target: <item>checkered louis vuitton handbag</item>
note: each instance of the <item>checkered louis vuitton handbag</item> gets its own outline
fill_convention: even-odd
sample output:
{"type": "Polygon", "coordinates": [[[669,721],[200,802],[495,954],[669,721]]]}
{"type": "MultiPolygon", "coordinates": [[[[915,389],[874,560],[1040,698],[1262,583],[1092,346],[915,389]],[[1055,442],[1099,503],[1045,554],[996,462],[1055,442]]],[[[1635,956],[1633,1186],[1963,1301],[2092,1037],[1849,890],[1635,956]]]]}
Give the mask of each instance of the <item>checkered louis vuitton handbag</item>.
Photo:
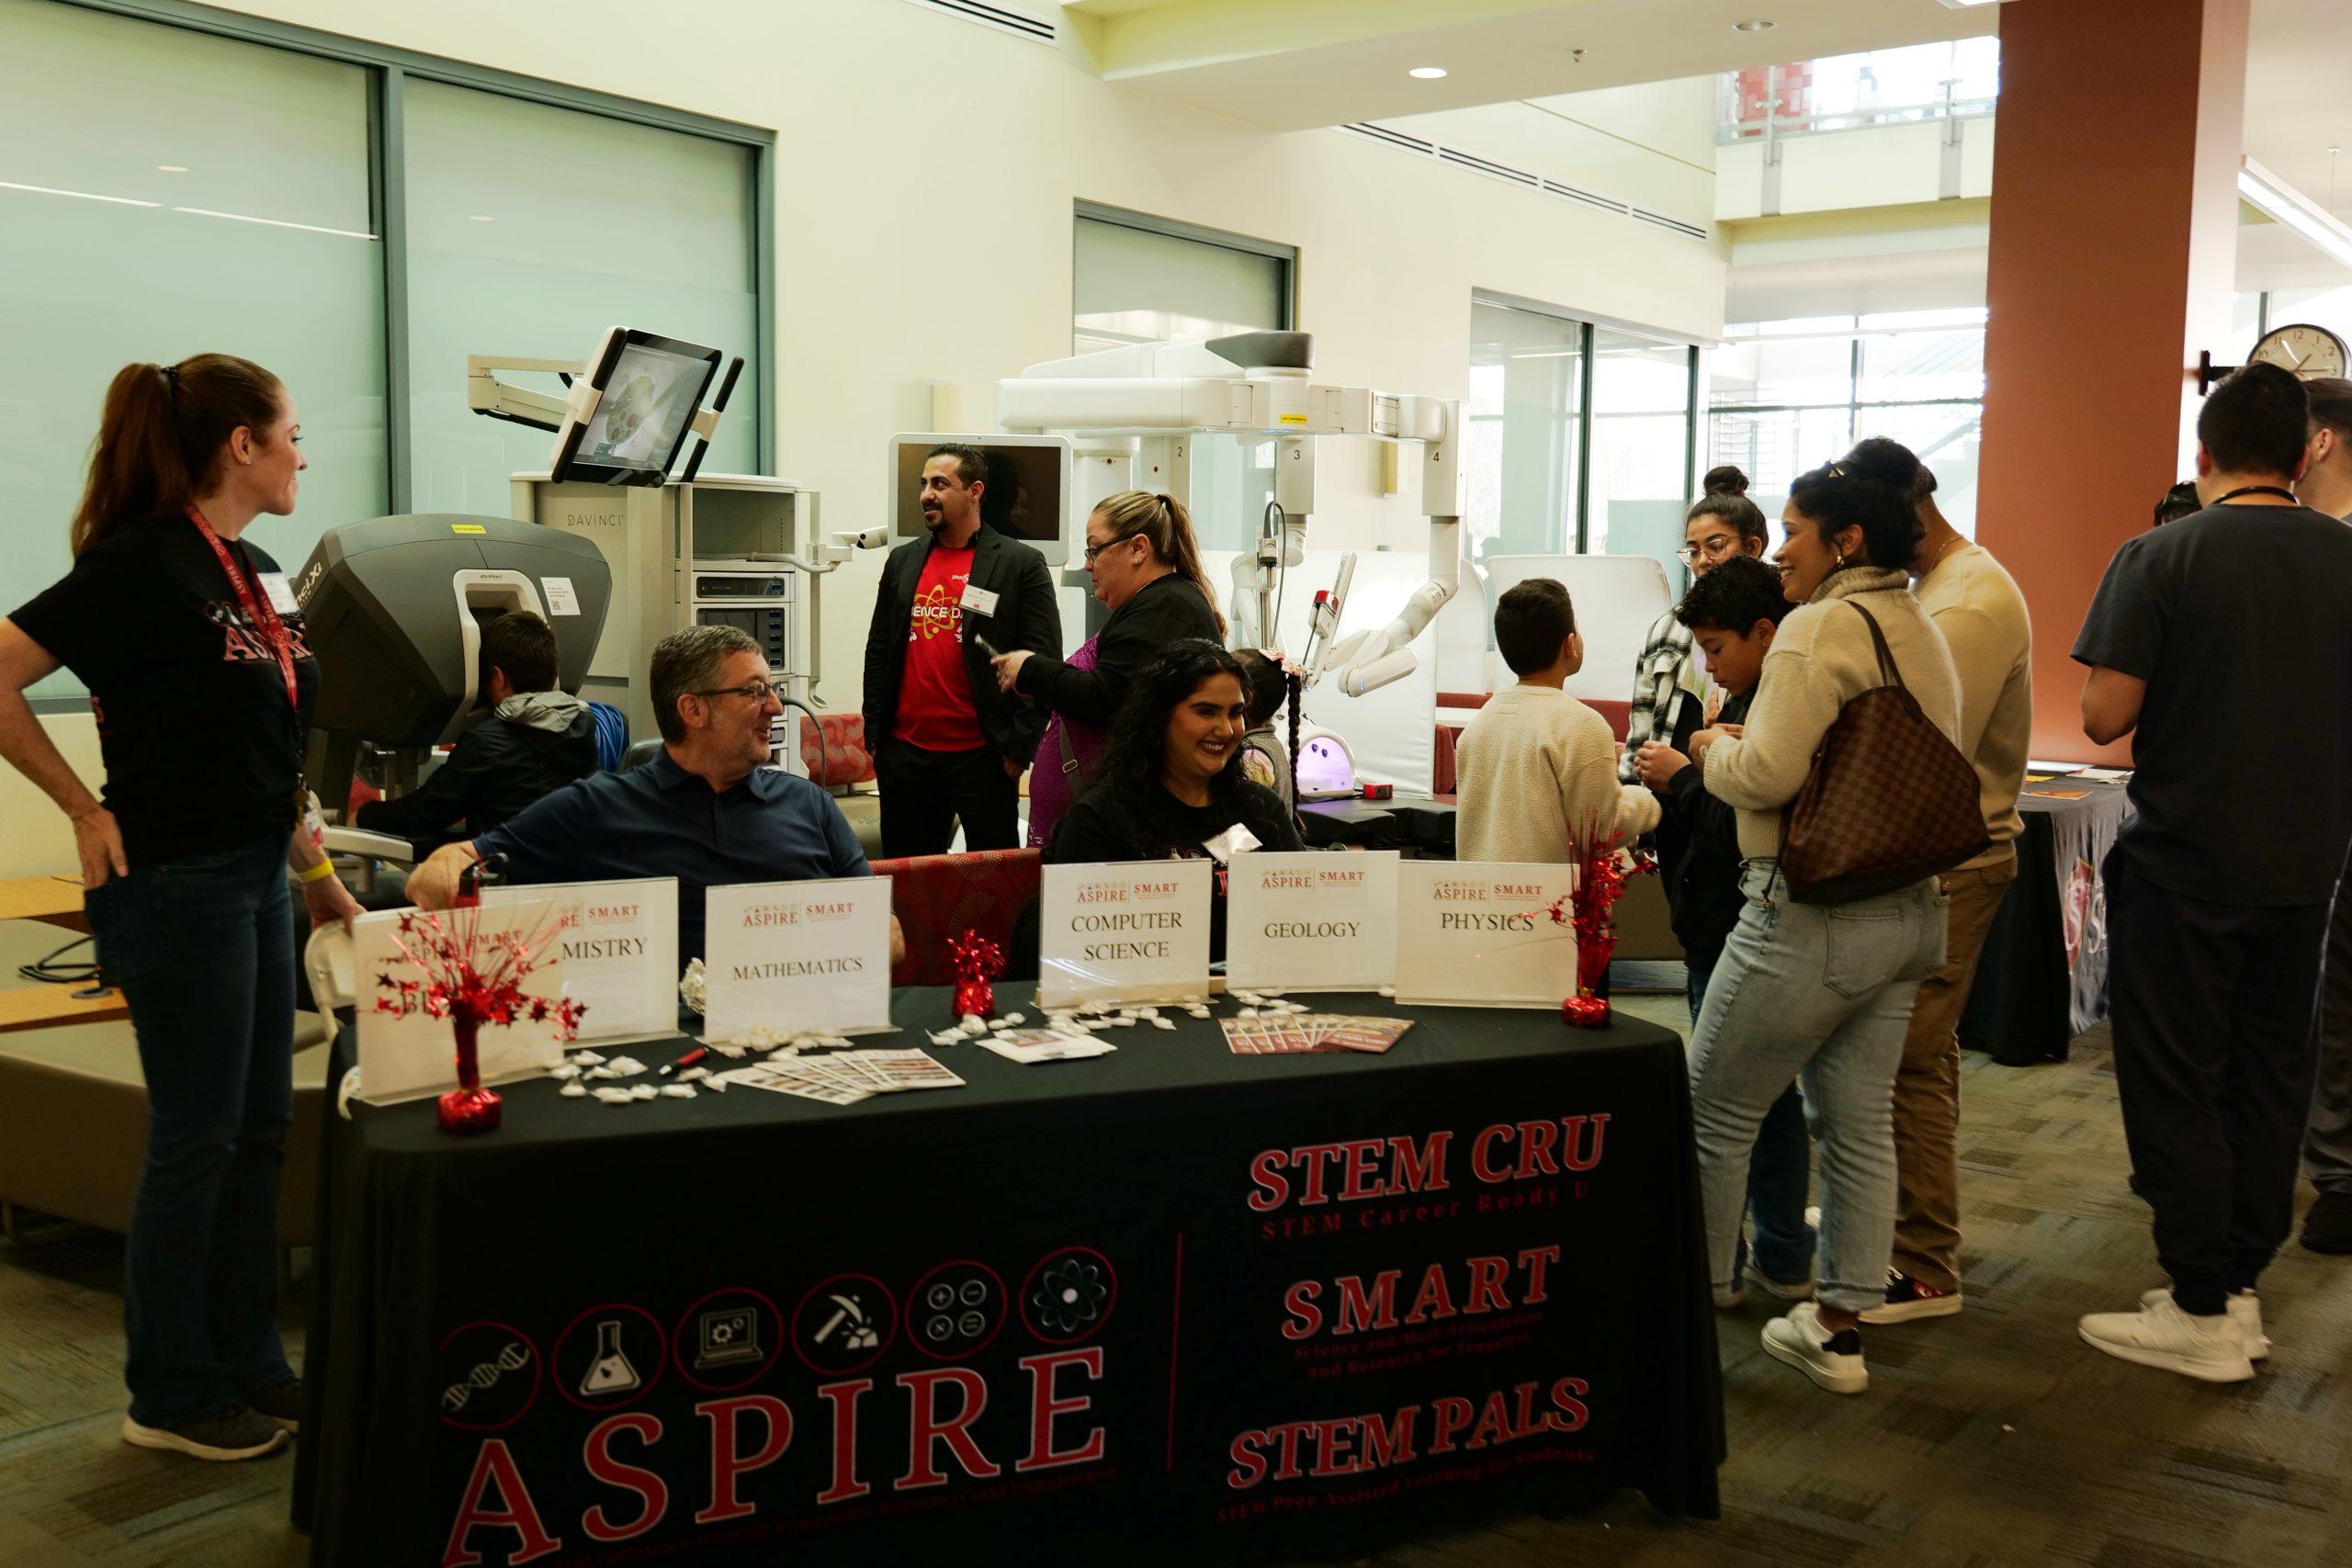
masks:
{"type": "Polygon", "coordinates": [[[1869,626],[1884,683],[1850,698],[1825,734],[1807,779],[1783,816],[1780,866],[1795,900],[1818,904],[1842,904],[1887,893],[1951,869],[1990,847],[1980,810],[1978,783],[1970,761],[1926,716],[1905,685],[1879,625],[1868,610],[1849,599],[1869,626]]]}

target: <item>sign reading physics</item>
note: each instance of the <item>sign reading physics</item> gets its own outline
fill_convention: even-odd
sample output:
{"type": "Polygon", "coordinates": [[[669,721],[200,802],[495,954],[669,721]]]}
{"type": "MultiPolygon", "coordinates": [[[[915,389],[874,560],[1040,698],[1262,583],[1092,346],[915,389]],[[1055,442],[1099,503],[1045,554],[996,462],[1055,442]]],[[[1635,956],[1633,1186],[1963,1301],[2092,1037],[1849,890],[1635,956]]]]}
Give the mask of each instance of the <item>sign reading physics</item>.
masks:
{"type": "Polygon", "coordinates": [[[1577,990],[1576,947],[1569,901],[1574,869],[1564,863],[1530,864],[1414,861],[1398,866],[1399,898],[1396,930],[1396,987],[1399,1002],[1497,1007],[1555,1008],[1577,990]]]}
{"type": "Polygon", "coordinates": [[[889,1008],[891,880],[886,876],[709,887],[706,895],[706,1037],[723,1041],[763,1024],[787,1031],[825,1030],[846,1032],[890,1029],[889,1008]]]}
{"type": "Polygon", "coordinates": [[[1088,1002],[1136,1002],[1205,998],[1208,987],[1212,862],[1205,858],[1101,864],[1046,865],[1043,868],[1039,999],[1047,1008],[1088,1002]]]}
{"type": "Polygon", "coordinates": [[[1252,853],[1235,857],[1229,871],[1227,976],[1229,986],[1239,988],[1330,991],[1372,990],[1391,983],[1396,973],[1398,853],[1385,852],[1252,853]]]}
{"type": "Polygon", "coordinates": [[[523,901],[547,902],[561,926],[549,952],[562,965],[564,997],[585,1006],[577,1040],[580,1044],[674,1035],[678,1013],[677,881],[673,878],[496,888],[482,895],[485,908],[523,901]]]}
{"type": "MultiPolygon", "coordinates": [[[[491,942],[496,935],[543,936],[532,972],[520,982],[524,995],[557,1001],[564,998],[564,973],[552,931],[555,915],[548,899],[538,897],[429,916],[410,908],[360,915],[353,924],[355,1008],[360,1081],[359,1099],[379,1105],[456,1089],[455,1037],[451,1020],[429,1018],[421,1011],[399,1018],[375,1010],[377,998],[390,994],[379,983],[382,977],[429,984],[429,976],[401,953],[401,942],[420,956],[425,955],[425,921],[436,921],[445,933],[472,920],[478,965],[492,963],[491,942]],[[400,923],[405,917],[416,922],[407,938],[401,935],[400,923]]],[[[548,1071],[563,1061],[559,1027],[552,1019],[537,1024],[520,1017],[509,1026],[485,1025],[477,1033],[479,1076],[483,1084],[496,1084],[548,1071]]]]}

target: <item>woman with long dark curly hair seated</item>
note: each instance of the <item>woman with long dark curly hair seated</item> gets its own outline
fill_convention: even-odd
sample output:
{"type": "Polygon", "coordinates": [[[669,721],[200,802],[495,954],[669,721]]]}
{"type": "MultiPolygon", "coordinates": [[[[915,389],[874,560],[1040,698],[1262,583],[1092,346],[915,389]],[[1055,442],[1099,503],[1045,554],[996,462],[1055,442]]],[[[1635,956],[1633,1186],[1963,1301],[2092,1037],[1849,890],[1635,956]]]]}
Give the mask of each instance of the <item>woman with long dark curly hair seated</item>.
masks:
{"type": "Polygon", "coordinates": [[[1225,863],[1238,850],[1299,851],[1305,847],[1289,809],[1274,793],[1245,777],[1239,756],[1250,716],[1243,667],[1230,651],[1204,638],[1175,642],[1143,666],[1113,723],[1108,746],[1090,786],[1064,817],[1044,855],[1049,863],[1100,863],[1205,857],[1219,861],[1212,928],[1212,958],[1224,954],[1225,863]],[[1249,841],[1230,832],[1238,827],[1247,831],[1249,841]]]}

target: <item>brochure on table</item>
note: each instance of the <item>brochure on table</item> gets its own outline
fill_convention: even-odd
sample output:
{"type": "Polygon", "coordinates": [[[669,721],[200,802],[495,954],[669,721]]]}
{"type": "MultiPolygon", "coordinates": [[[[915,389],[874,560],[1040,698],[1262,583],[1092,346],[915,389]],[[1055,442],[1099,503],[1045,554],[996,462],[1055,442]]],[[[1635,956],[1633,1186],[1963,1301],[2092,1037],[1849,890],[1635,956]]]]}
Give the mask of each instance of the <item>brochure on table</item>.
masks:
{"type": "Polygon", "coordinates": [[[1399,864],[1396,944],[1396,999],[1402,1003],[1555,1009],[1577,990],[1576,944],[1569,904],[1574,871],[1569,865],[1411,861],[1399,864]]]}
{"type": "Polygon", "coordinates": [[[615,1043],[675,1036],[678,1021],[677,881],[673,877],[491,889],[482,896],[485,908],[522,900],[548,901],[561,929],[550,954],[562,964],[564,996],[584,1006],[576,1044],[615,1043]]]}
{"type": "MultiPolygon", "coordinates": [[[[375,1010],[381,977],[426,983],[430,976],[401,953],[400,921],[437,919],[446,932],[458,921],[474,920],[475,952],[487,963],[492,939],[503,934],[541,939],[540,950],[520,987],[525,995],[559,1002],[564,995],[564,968],[556,953],[553,908],[548,898],[517,898],[477,910],[447,911],[429,917],[411,908],[360,915],[353,924],[354,968],[357,992],[355,1007],[361,1088],[356,1097],[370,1104],[386,1104],[438,1094],[457,1089],[453,1022],[416,1012],[397,1018],[375,1010]]],[[[476,1036],[481,1082],[492,1085],[542,1073],[562,1063],[563,1048],[556,1022],[520,1019],[509,1025],[484,1025],[476,1036]]],[[[410,951],[423,952],[412,935],[410,951]]]]}
{"type": "Polygon", "coordinates": [[[1375,990],[1395,981],[1399,855],[1396,852],[1258,852],[1235,857],[1229,870],[1226,978],[1231,987],[1327,992],[1375,990]]]}
{"type": "Polygon", "coordinates": [[[724,1041],[764,1024],[789,1031],[820,1030],[853,1033],[889,1031],[891,878],[864,878],[709,887],[706,895],[706,1037],[724,1041]]]}
{"type": "Polygon", "coordinates": [[[1204,858],[1096,864],[1046,865],[1043,869],[1039,1001],[1046,1007],[1205,998],[1208,990],[1212,863],[1204,858]]]}

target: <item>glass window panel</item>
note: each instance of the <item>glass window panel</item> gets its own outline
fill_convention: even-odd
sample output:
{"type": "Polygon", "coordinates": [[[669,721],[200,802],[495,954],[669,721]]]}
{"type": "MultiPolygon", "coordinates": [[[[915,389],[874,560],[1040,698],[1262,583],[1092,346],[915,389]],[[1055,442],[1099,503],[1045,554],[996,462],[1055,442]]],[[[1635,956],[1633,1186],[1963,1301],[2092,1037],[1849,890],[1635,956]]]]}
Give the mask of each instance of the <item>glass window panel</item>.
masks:
{"type": "MultiPolygon", "coordinates": [[[[303,424],[309,468],[292,517],[259,519],[248,536],[293,570],[325,528],[386,512],[382,257],[370,219],[368,75],[356,67],[40,0],[0,0],[0,298],[9,301],[9,389],[0,399],[0,611],[14,607],[68,570],[66,537],[107,382],[125,363],[175,360],[199,351],[234,352],[267,367],[286,383],[303,424]]],[[[34,697],[75,696],[81,686],[63,671],[32,689],[34,697]]]]}
{"type": "Polygon", "coordinates": [[[1984,392],[1984,329],[1968,328],[1946,332],[1915,332],[1863,337],[1859,400],[1866,403],[1945,399],[1981,399],[1984,392]]]}
{"type": "Polygon", "coordinates": [[[1589,498],[1584,548],[1592,554],[1649,554],[1659,559],[1674,581],[1690,488],[1689,408],[1691,347],[1598,329],[1593,334],[1594,365],[1589,498]]]}
{"type": "Polygon", "coordinates": [[[1715,353],[1710,360],[1711,397],[1714,404],[1770,405],[1844,403],[1851,398],[1853,337],[1849,333],[1785,338],[1746,337],[1715,353]]]}
{"type": "Polygon", "coordinates": [[[1075,220],[1074,353],[1134,344],[1211,337],[1235,332],[1287,328],[1289,265],[1282,258],[1081,216],[1075,220]]]}
{"type": "MultiPolygon", "coordinates": [[[[551,435],[474,414],[465,404],[465,357],[471,353],[565,358],[589,354],[606,327],[620,323],[715,346],[747,362],[704,468],[718,473],[758,469],[757,308],[752,219],[754,150],[743,146],[447,85],[412,80],[406,94],[413,508],[507,515],[510,474],[549,466],[551,435]]],[[[560,392],[554,378],[513,375],[512,383],[560,392]]]]}
{"type": "Polygon", "coordinates": [[[1843,454],[1853,443],[1853,428],[1849,409],[1843,405],[1831,408],[1747,412],[1718,410],[1709,419],[1709,466],[1736,464],[1751,478],[1750,496],[1770,519],[1778,519],[1795,476],[1843,454]]]}
{"type": "MultiPolygon", "coordinates": [[[[2289,324],[2310,323],[2327,328],[2352,343],[2352,286],[2323,289],[2275,290],[2269,295],[2268,325],[2273,330],[2289,324]]],[[[2245,346],[2250,347],[2255,340],[2249,335],[2245,346]]]]}
{"type": "Polygon", "coordinates": [[[1471,559],[1496,555],[1556,553],[1574,548],[1578,413],[1580,409],[1582,323],[1539,312],[1474,300],[1471,339],[1471,400],[1466,412],[1464,524],[1471,559]]]}
{"type": "Polygon", "coordinates": [[[2225,363],[2234,363],[2257,342],[2260,335],[2264,296],[2259,292],[2243,292],[2233,295],[2231,324],[2227,352],[2217,352],[2216,358],[2225,363]]]}

